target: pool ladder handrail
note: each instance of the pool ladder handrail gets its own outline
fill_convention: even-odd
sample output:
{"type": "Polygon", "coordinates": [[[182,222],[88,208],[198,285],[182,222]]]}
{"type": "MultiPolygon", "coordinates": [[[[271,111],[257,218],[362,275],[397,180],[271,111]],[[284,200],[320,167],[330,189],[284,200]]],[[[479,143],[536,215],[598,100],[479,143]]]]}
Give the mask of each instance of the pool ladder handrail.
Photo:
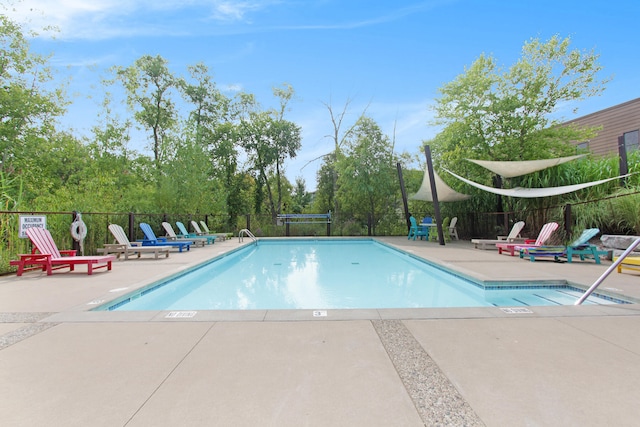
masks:
{"type": "Polygon", "coordinates": [[[618,258],[593,284],[573,305],[581,305],[609,275],[612,271],[616,269],[622,262],[640,243],[640,238],[637,238],[618,258]]]}
{"type": "Polygon", "coordinates": [[[257,239],[249,229],[245,228],[246,229],[241,229],[238,234],[239,242],[239,243],[243,242],[243,234],[251,238],[257,246],[257,239]]]}

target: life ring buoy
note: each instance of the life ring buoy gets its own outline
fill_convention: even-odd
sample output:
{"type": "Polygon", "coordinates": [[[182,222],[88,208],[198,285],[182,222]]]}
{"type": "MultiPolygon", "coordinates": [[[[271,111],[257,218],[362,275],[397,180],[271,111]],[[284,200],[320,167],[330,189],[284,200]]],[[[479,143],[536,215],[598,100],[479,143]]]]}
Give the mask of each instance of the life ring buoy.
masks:
{"type": "Polygon", "coordinates": [[[73,239],[79,242],[85,239],[87,234],[87,229],[86,224],[81,220],[83,219],[78,219],[72,223],[70,229],[71,235],[73,239]]]}

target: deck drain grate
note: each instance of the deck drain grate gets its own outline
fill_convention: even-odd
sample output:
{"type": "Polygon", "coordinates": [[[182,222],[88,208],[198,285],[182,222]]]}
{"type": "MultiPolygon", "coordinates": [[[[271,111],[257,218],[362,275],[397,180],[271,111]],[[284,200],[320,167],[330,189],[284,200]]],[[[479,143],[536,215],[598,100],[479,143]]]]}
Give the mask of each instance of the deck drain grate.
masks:
{"type": "Polygon", "coordinates": [[[176,311],[174,312],[170,312],[164,317],[167,318],[192,318],[196,315],[197,311],[176,311]]]}
{"type": "Polygon", "coordinates": [[[529,308],[520,307],[516,307],[514,308],[501,308],[501,309],[504,313],[511,314],[525,314],[532,313],[534,312],[528,309],[529,308]]]}

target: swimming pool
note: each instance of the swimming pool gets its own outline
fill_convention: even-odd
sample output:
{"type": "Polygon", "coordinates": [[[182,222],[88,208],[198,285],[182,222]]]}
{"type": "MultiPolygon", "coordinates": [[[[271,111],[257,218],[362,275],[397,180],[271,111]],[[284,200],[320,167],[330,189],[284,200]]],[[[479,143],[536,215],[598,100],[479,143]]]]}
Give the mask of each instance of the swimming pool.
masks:
{"type": "MultiPolygon", "coordinates": [[[[581,290],[562,284],[512,284],[508,286],[487,286],[371,239],[355,240],[351,239],[303,240],[262,240],[214,259],[186,272],[146,287],[102,306],[95,310],[240,310],[263,309],[335,309],[392,308],[514,306],[571,305],[582,294],[581,290]]],[[[614,302],[593,294],[585,304],[609,304],[614,302]]]]}

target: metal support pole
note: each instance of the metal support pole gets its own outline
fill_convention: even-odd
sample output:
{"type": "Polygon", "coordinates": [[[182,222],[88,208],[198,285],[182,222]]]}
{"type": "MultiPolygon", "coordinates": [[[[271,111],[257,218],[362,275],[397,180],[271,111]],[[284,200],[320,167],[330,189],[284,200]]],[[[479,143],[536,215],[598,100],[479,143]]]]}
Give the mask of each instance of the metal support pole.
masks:
{"type": "Polygon", "coordinates": [[[404,207],[405,218],[407,226],[407,232],[409,232],[411,226],[410,219],[410,215],[408,207],[408,200],[406,191],[403,178],[402,169],[400,162],[397,162],[397,171],[400,184],[401,193],[404,207]]]}
{"type": "Polygon", "coordinates": [[[434,206],[434,214],[436,222],[439,238],[439,244],[445,246],[443,227],[442,226],[442,221],[438,199],[434,173],[431,154],[430,146],[426,145],[425,148],[425,153],[427,161],[427,171],[429,175],[431,189],[432,199],[434,206]]]}

